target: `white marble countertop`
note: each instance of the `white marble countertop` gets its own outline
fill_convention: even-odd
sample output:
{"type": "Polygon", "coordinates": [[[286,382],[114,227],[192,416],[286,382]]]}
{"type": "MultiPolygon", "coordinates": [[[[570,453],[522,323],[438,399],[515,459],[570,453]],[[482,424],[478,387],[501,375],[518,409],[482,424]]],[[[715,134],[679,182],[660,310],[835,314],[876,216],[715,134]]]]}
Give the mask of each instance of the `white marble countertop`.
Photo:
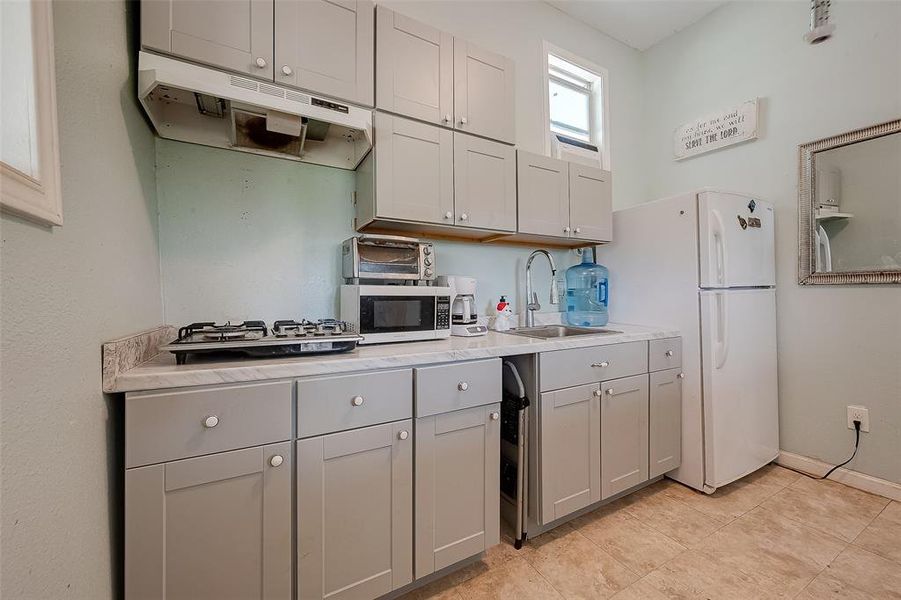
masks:
{"type": "Polygon", "coordinates": [[[159,353],[149,360],[115,375],[105,386],[105,392],[121,392],[277,379],[400,367],[505,356],[673,337],[681,335],[676,329],[610,323],[605,328],[623,332],[616,334],[587,335],[545,340],[489,331],[486,336],[467,338],[458,336],[443,340],[362,346],[350,352],[331,354],[271,359],[242,358],[210,360],[189,356],[186,365],[176,365],[174,355],[168,352],[159,353]]]}

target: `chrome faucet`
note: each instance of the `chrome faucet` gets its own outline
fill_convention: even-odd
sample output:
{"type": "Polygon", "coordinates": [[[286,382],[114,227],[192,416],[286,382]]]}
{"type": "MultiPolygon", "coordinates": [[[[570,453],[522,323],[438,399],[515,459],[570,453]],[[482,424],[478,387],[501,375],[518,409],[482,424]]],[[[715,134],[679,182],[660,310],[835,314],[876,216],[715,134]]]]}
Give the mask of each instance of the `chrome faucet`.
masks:
{"type": "Polygon", "coordinates": [[[543,249],[539,249],[531,253],[526,264],[526,292],[527,306],[525,324],[526,327],[534,327],[534,312],[540,310],[541,306],[538,300],[537,293],[534,292],[532,288],[531,266],[535,257],[542,254],[547,257],[550,265],[551,271],[550,304],[554,305],[558,304],[558,291],[556,277],[556,267],[554,259],[548,251],[543,249]]]}

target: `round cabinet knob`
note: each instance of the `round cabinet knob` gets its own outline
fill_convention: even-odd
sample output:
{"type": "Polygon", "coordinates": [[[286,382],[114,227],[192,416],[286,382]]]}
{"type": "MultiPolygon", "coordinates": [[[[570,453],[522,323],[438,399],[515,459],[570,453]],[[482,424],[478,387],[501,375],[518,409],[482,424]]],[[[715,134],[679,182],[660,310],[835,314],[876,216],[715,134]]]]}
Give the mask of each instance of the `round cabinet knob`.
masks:
{"type": "Polygon", "coordinates": [[[491,420],[498,420],[500,415],[499,414],[498,412],[492,412],[490,415],[491,420]]]}
{"type": "Polygon", "coordinates": [[[466,213],[462,213],[460,217],[461,222],[462,221],[464,221],[468,220],[468,214],[466,213]]]}
{"type": "Polygon", "coordinates": [[[581,233],[581,228],[577,227],[574,229],[574,233],[578,234],[581,233]]]}
{"type": "Polygon", "coordinates": [[[563,230],[565,233],[569,233],[571,230],[572,229],[568,226],[567,226],[563,228],[563,230]]]}
{"type": "Polygon", "coordinates": [[[433,265],[432,264],[432,260],[429,258],[425,258],[423,262],[424,262],[424,265],[429,266],[433,265]]]}
{"type": "Polygon", "coordinates": [[[286,65],[284,65],[281,69],[282,73],[286,76],[289,76],[293,74],[293,71],[290,66],[286,65]]]}
{"type": "Polygon", "coordinates": [[[466,382],[460,382],[457,387],[459,388],[457,389],[464,392],[469,389],[469,384],[466,382]]]}
{"type": "Polygon", "coordinates": [[[444,219],[449,219],[453,218],[453,214],[451,211],[447,211],[444,216],[446,218],[444,219]]]}
{"type": "Polygon", "coordinates": [[[685,375],[684,373],[680,373],[676,376],[680,379],[684,379],[685,375]]]}
{"type": "Polygon", "coordinates": [[[258,68],[264,68],[267,66],[267,62],[264,58],[260,57],[256,58],[255,63],[258,68]]]}
{"type": "Polygon", "coordinates": [[[409,435],[408,431],[404,430],[403,430],[398,433],[398,439],[400,440],[404,440],[408,439],[409,435]]]}
{"type": "Polygon", "coordinates": [[[675,354],[674,353],[672,350],[668,350],[665,352],[665,356],[667,357],[671,357],[675,354]]]}
{"type": "Polygon", "coordinates": [[[212,428],[216,427],[219,423],[219,419],[216,415],[212,415],[206,417],[203,422],[204,427],[208,428],[212,428]]]}
{"type": "Polygon", "coordinates": [[[364,402],[364,398],[361,396],[354,396],[352,400],[352,405],[355,406],[361,406],[364,402]]]}
{"type": "Polygon", "coordinates": [[[602,395],[602,391],[599,389],[597,389],[593,391],[593,395],[597,397],[603,396],[602,395]]]}
{"type": "Polygon", "coordinates": [[[604,392],[608,395],[613,395],[614,393],[614,392],[613,388],[609,388],[604,392]]]}
{"type": "Polygon", "coordinates": [[[451,115],[446,113],[442,120],[444,123],[448,123],[451,122],[451,115]]]}
{"type": "Polygon", "coordinates": [[[283,457],[280,455],[275,455],[270,458],[269,464],[273,467],[279,467],[282,463],[283,465],[283,457]]]}
{"type": "Polygon", "coordinates": [[[468,123],[467,117],[464,116],[460,118],[460,124],[463,125],[464,125],[468,123]]]}

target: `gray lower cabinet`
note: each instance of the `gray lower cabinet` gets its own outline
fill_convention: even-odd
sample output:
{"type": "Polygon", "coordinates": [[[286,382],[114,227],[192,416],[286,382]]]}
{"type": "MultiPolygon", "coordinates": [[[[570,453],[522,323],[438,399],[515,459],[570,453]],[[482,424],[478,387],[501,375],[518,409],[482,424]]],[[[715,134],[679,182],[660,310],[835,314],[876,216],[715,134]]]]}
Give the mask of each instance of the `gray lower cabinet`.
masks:
{"type": "Polygon", "coordinates": [[[410,419],[297,441],[297,566],[298,598],[305,600],[328,598],[334,600],[377,598],[411,582],[413,567],[413,423],[410,419]]]}
{"type": "Polygon", "coordinates": [[[186,600],[236,598],[246,599],[289,600],[292,596],[292,450],[291,441],[129,469],[125,473],[125,594],[128,600],[147,599],[186,600]]]}
{"type": "Polygon", "coordinates": [[[539,428],[540,507],[539,523],[546,524],[601,500],[601,424],[600,393],[598,384],[590,384],[542,393],[540,397],[539,428]]]}
{"type": "Polygon", "coordinates": [[[601,402],[601,498],[605,499],[648,480],[648,393],[648,374],[601,382],[602,397],[601,402]]]}
{"type": "Polygon", "coordinates": [[[367,106],[374,106],[374,3],[370,0],[274,0],[275,12],[275,83],[294,86],[367,106]]]}
{"type": "Polygon", "coordinates": [[[649,428],[649,477],[654,478],[681,466],[682,379],[682,372],[679,368],[650,373],[649,428]]]}
{"type": "Polygon", "coordinates": [[[416,506],[415,529],[415,577],[423,577],[468,557],[476,555],[499,542],[499,498],[500,404],[494,404],[423,417],[416,419],[415,466],[415,490],[416,506]]]}
{"type": "Polygon", "coordinates": [[[273,0],[218,0],[196,1],[174,0],[141,0],[141,44],[145,47],[215,66],[271,80],[273,76],[273,21],[274,9],[273,0]]]}

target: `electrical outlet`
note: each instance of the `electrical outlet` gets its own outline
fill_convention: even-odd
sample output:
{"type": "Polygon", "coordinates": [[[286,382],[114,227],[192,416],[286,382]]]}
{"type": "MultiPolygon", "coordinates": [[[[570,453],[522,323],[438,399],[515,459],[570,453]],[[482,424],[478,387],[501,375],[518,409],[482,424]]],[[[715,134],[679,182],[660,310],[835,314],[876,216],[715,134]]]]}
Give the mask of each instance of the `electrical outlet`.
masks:
{"type": "Polygon", "coordinates": [[[870,432],[869,423],[869,413],[868,408],[861,406],[850,405],[852,406],[847,406],[847,424],[848,428],[853,430],[855,428],[853,421],[857,420],[861,422],[861,432],[870,432]]]}

